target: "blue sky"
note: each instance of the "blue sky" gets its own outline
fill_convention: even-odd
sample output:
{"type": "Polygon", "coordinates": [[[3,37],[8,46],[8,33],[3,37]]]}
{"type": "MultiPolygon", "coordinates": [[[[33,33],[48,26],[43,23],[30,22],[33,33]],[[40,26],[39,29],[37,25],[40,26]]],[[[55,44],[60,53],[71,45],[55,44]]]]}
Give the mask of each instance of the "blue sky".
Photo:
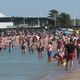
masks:
{"type": "Polygon", "coordinates": [[[74,17],[80,18],[80,0],[0,0],[0,13],[2,13],[8,16],[48,16],[48,14],[49,10],[54,9],[58,10],[60,12],[65,12],[70,14],[72,18],[76,18],[74,17]]]}

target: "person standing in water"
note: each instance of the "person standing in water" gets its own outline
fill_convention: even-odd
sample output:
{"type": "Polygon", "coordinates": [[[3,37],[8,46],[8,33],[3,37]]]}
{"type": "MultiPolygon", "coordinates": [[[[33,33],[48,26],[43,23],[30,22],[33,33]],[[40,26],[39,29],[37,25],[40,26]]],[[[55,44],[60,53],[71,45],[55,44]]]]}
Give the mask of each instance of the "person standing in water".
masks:
{"type": "Polygon", "coordinates": [[[53,45],[52,42],[49,42],[47,49],[48,57],[48,62],[51,62],[51,57],[53,49],[53,45]]]}
{"type": "Polygon", "coordinates": [[[65,46],[65,51],[66,55],[65,53],[66,57],[66,71],[68,68],[68,63],[70,60],[70,68],[72,71],[73,65],[73,64],[75,57],[76,53],[77,49],[76,51],[76,46],[74,44],[72,39],[70,39],[70,43],[65,46]]]}
{"type": "Polygon", "coordinates": [[[80,39],[78,39],[77,42],[77,57],[79,65],[80,65],[80,39]]]}
{"type": "Polygon", "coordinates": [[[13,52],[12,51],[13,45],[13,40],[10,40],[9,43],[9,53],[13,52]]]}
{"type": "Polygon", "coordinates": [[[44,53],[44,46],[40,43],[38,50],[39,52],[39,57],[42,58],[44,53]]]}
{"type": "Polygon", "coordinates": [[[0,51],[1,51],[3,47],[2,46],[2,38],[0,36],[0,51]]]}
{"type": "Polygon", "coordinates": [[[23,39],[21,46],[22,53],[25,53],[26,51],[25,41],[23,39]]]}

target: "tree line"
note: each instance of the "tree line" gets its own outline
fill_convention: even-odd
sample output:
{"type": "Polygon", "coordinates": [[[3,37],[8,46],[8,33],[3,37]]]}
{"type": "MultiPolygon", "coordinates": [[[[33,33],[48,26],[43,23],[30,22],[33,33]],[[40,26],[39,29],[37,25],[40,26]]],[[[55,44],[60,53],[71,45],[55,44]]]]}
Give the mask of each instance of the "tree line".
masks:
{"type": "Polygon", "coordinates": [[[58,13],[60,12],[54,9],[53,9],[49,11],[48,16],[49,14],[48,18],[52,19],[53,21],[52,25],[55,27],[62,27],[66,28],[67,27],[71,27],[72,25],[72,21],[70,20],[72,20],[70,15],[64,12],[58,13]]]}

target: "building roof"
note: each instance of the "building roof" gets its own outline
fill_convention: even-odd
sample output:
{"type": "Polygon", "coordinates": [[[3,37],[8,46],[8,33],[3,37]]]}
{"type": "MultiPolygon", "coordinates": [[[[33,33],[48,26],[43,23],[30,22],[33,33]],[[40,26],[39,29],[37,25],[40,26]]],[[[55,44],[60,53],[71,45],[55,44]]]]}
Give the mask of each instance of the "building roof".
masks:
{"type": "Polygon", "coordinates": [[[7,17],[2,13],[0,13],[0,17],[7,17]]]}

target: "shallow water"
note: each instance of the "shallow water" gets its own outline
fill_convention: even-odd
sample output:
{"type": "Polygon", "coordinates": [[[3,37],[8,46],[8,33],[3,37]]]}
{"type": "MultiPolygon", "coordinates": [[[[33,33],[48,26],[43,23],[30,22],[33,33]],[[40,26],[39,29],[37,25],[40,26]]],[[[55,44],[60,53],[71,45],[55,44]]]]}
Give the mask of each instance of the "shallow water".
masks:
{"type": "Polygon", "coordinates": [[[15,47],[15,49],[14,47],[12,53],[9,53],[7,48],[6,50],[0,52],[0,80],[60,80],[58,79],[62,76],[64,76],[64,74],[67,74],[66,71],[65,71],[63,66],[57,66],[56,61],[49,63],[47,61],[47,54],[45,54],[43,58],[39,58],[38,55],[37,51],[34,51],[34,53],[29,53],[27,52],[26,54],[22,54],[20,49],[19,47],[15,47]]]}

